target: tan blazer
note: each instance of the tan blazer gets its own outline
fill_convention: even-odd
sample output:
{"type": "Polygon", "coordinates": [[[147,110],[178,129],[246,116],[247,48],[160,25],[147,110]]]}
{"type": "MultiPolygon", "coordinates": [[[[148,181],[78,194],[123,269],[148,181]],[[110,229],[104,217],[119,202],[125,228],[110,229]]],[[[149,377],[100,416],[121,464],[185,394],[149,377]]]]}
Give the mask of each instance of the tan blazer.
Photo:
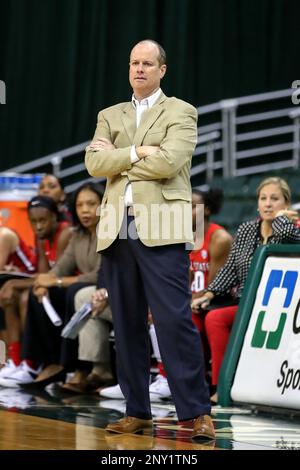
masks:
{"type": "Polygon", "coordinates": [[[95,255],[96,245],[96,237],[91,238],[89,234],[78,229],[75,229],[73,235],[68,244],[64,252],[49,273],[54,273],[57,277],[74,276],[79,270],[78,282],[85,282],[93,284],[96,284],[101,261],[101,255],[95,255]]]}
{"type": "Polygon", "coordinates": [[[140,240],[147,246],[158,246],[184,242],[193,243],[191,204],[190,168],[192,155],[197,141],[197,111],[192,105],[173,97],[169,98],[162,93],[155,104],[148,110],[144,112],[138,129],[136,129],[136,114],[131,102],[118,104],[100,112],[94,139],[102,137],[109,139],[115,146],[116,150],[86,151],[85,162],[89,174],[95,177],[107,177],[107,184],[101,207],[101,214],[98,229],[98,251],[108,247],[118,235],[124,214],[124,194],[126,186],[130,181],[132,188],[135,222],[140,240]],[[133,164],[131,163],[130,154],[132,144],[136,146],[147,145],[160,146],[159,150],[152,155],[133,164]]]}

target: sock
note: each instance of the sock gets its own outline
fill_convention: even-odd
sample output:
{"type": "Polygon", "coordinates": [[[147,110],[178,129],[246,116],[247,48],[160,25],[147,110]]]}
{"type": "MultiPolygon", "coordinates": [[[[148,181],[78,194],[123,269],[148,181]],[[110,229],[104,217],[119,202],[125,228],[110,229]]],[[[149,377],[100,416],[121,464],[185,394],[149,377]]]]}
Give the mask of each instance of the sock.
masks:
{"type": "Polygon", "coordinates": [[[166,377],[166,371],[165,373],[164,367],[162,362],[158,362],[158,367],[159,375],[163,375],[161,376],[166,377]]]}
{"type": "Polygon", "coordinates": [[[8,348],[8,355],[17,367],[18,366],[19,366],[21,362],[21,343],[19,342],[14,342],[10,344],[8,348]]]}

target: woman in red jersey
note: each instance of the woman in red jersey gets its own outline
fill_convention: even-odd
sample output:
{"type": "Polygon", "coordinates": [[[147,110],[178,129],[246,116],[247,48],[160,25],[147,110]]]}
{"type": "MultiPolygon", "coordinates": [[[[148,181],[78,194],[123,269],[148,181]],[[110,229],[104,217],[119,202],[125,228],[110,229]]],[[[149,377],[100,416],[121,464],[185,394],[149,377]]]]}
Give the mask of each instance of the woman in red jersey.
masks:
{"type": "MultiPolygon", "coordinates": [[[[30,221],[37,240],[37,248],[32,265],[39,272],[47,272],[61,255],[66,247],[72,235],[69,222],[63,221],[58,221],[59,215],[56,203],[53,199],[45,196],[36,196],[29,201],[28,206],[28,212],[30,221]]],[[[21,360],[20,354],[22,333],[25,321],[25,317],[29,288],[34,284],[34,276],[26,279],[13,279],[6,281],[0,290],[0,305],[5,313],[6,333],[8,345],[8,353],[9,357],[7,365],[1,370],[0,375],[7,374],[7,368],[13,371],[20,364],[21,360]]],[[[24,255],[18,258],[19,253],[17,249],[9,257],[14,265],[18,267],[18,263],[24,262],[24,255]]]]}

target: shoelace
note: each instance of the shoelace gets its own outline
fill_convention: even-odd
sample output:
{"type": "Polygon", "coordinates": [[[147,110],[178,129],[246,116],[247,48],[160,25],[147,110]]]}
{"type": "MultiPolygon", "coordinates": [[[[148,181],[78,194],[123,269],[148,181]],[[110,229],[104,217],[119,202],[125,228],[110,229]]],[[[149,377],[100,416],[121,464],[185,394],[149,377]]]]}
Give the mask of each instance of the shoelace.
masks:
{"type": "Polygon", "coordinates": [[[38,374],[38,370],[35,370],[31,368],[23,361],[22,361],[18,368],[16,372],[24,372],[28,373],[31,377],[35,378],[38,374]]]}

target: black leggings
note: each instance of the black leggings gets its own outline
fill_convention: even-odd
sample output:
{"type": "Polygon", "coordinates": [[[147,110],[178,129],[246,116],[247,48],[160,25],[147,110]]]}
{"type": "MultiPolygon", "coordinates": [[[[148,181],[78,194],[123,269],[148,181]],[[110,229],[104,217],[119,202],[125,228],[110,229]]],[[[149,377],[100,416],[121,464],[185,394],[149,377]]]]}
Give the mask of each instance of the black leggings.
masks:
{"type": "Polygon", "coordinates": [[[91,283],[81,282],[77,282],[66,288],[61,288],[53,287],[49,289],[49,295],[51,303],[62,319],[63,325],[59,327],[54,326],[45,311],[42,304],[38,302],[37,297],[30,291],[25,327],[22,345],[22,358],[32,360],[45,365],[54,363],[63,365],[69,370],[74,370],[78,365],[78,339],[74,340],[61,338],[61,332],[64,326],[69,320],[74,313],[74,297],[78,290],[91,285],[91,283]]]}

